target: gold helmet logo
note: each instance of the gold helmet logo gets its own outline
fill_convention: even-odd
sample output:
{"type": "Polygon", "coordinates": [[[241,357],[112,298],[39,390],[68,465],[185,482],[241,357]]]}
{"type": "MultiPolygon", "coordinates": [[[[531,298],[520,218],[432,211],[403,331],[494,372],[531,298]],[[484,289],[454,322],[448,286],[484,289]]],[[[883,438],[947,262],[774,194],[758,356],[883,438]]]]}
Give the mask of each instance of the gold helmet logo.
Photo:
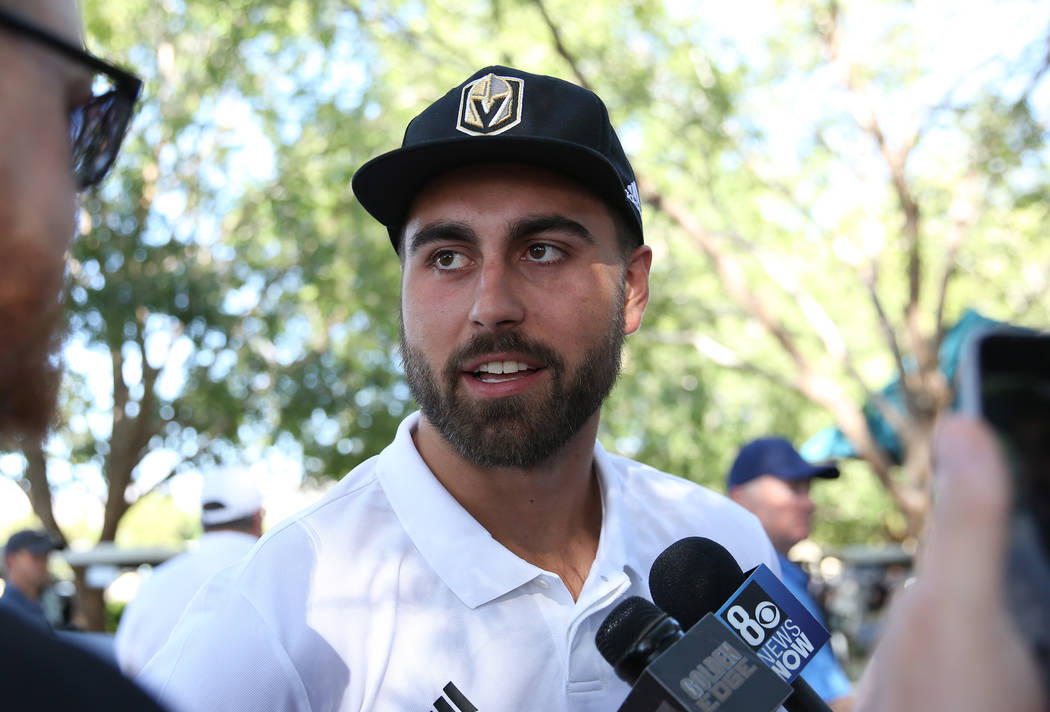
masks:
{"type": "Polygon", "coordinates": [[[498,76],[492,73],[463,86],[457,124],[458,130],[467,134],[479,136],[499,134],[519,124],[521,119],[523,89],[524,81],[520,78],[498,76]]]}

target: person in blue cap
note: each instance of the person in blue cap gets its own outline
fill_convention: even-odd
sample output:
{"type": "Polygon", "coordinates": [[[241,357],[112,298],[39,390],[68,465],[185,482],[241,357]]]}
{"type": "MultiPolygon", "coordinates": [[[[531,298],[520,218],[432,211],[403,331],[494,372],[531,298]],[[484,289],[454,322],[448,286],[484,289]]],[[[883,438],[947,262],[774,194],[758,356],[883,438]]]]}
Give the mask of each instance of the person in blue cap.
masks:
{"type": "Polygon", "coordinates": [[[25,620],[44,630],[51,631],[51,625],[47,619],[40,600],[49,578],[48,563],[50,552],[56,548],[56,542],[46,531],[26,530],[17,531],[9,539],[4,549],[5,579],[6,584],[0,597],[0,607],[19,615],[25,620]]]}
{"type": "MultiPolygon", "coordinates": [[[[816,477],[832,479],[839,476],[839,469],[831,464],[818,465],[807,462],[786,439],[778,437],[765,437],[749,442],[739,452],[726,479],[729,496],[758,517],[777,552],[784,582],[795,596],[823,622],[823,616],[807,587],[809,579],[803,570],[787,558],[787,553],[795,544],[809,536],[815,507],[810,495],[811,480],[816,477]]],[[[836,659],[829,645],[825,645],[801,674],[817,693],[837,712],[850,711],[853,702],[852,689],[849,679],[836,659]]]]}

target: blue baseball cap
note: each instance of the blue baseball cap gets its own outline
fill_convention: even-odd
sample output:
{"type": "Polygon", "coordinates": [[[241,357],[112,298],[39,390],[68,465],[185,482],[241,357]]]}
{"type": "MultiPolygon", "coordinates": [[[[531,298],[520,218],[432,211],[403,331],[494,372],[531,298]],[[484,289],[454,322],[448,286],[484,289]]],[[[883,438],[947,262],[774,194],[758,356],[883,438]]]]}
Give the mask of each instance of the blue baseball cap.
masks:
{"type": "Polygon", "coordinates": [[[21,530],[11,535],[5,547],[5,553],[11,553],[21,550],[27,550],[35,554],[43,554],[59,548],[57,540],[48,532],[41,530],[21,530]]]}
{"type": "Polygon", "coordinates": [[[752,441],[741,448],[729,472],[727,483],[728,488],[740,485],[765,474],[789,481],[819,477],[831,479],[839,476],[839,469],[833,464],[818,465],[807,462],[786,439],[778,437],[765,437],[752,441]]]}

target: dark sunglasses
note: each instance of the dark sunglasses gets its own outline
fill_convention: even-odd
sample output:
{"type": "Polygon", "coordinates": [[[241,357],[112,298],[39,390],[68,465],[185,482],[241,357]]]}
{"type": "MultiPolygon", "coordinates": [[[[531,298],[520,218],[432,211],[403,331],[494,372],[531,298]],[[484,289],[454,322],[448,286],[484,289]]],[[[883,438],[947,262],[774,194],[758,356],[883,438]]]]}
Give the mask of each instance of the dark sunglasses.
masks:
{"type": "Polygon", "coordinates": [[[94,97],[83,104],[72,109],[70,113],[70,134],[72,153],[73,173],[79,191],[97,184],[104,177],[116,158],[143,82],[134,75],[106,62],[75,45],[0,8],[0,24],[43,44],[90,69],[95,75],[92,82],[94,97]]]}

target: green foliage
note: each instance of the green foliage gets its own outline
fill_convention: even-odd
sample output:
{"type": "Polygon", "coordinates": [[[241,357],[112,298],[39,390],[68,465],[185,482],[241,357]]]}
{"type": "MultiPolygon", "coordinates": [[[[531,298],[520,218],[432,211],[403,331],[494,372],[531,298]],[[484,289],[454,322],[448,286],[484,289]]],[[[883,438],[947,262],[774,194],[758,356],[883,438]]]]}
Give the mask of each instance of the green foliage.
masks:
{"type": "Polygon", "coordinates": [[[130,548],[135,547],[165,547],[176,551],[184,547],[185,542],[194,540],[200,537],[202,530],[199,514],[184,512],[176,507],[174,501],[170,496],[158,493],[154,493],[138,499],[121,520],[121,526],[115,541],[117,546],[130,548]]]}
{"type": "MultiPolygon", "coordinates": [[[[356,204],[348,185],[355,167],[398,144],[409,117],[481,65],[502,62],[589,83],[606,101],[640,175],[688,210],[739,262],[744,279],[819,372],[831,374],[857,403],[893,376],[896,370],[862,278],[863,266],[875,263],[886,314],[897,323],[907,299],[907,252],[898,201],[872,139],[853,119],[849,93],[829,66],[828,33],[839,27],[847,49],[867,54],[850,76],[875,98],[880,119],[896,118],[903,99],[921,103],[927,119],[907,170],[923,209],[923,292],[935,295],[950,254],[946,246],[962,221],[966,235],[944,311],[949,321],[970,306],[999,319],[1045,325],[1050,213],[1046,118],[1023,96],[995,79],[1033,72],[1033,56],[1023,53],[975,89],[917,100],[928,74],[912,3],[886,2],[847,8],[817,2],[771,3],[744,38],[707,6],[639,0],[581,6],[568,0],[491,0],[457,3],[300,0],[274,5],[253,0],[220,3],[185,0],[83,3],[91,48],[145,76],[144,100],[114,174],[83,206],[84,233],[73,248],[69,305],[71,336],[114,367],[87,373],[73,365],[64,397],[69,424],[57,431],[74,465],[93,466],[105,478],[123,444],[119,422],[139,422],[149,435],[132,459],[164,451],[176,472],[264,458],[275,449],[300,461],[308,477],[337,477],[382,448],[412,404],[399,372],[397,350],[398,264],[385,232],[356,204]],[[857,369],[852,377],[814,331],[811,301],[835,325],[857,369]],[[122,414],[95,391],[112,373],[128,388],[122,414]]],[[[663,213],[646,208],[646,240],[655,250],[651,301],[642,331],[629,338],[623,375],[605,410],[601,436],[608,447],[718,489],[739,444],[775,432],[799,442],[832,419],[789,385],[796,369],[775,339],[728,295],[709,257],[663,213]],[[697,338],[727,347],[754,369],[728,370],[700,354],[697,338]]],[[[815,489],[822,513],[816,537],[829,542],[872,541],[895,529],[891,502],[863,466],[850,466],[839,483],[815,489]]],[[[123,543],[167,543],[186,534],[184,522],[149,496],[130,509],[117,540],[123,543]]],[[[130,497],[151,489],[147,468],[138,468],[130,497]]]]}
{"type": "Polygon", "coordinates": [[[114,601],[105,601],[105,616],[104,631],[108,633],[115,634],[119,625],[120,620],[126,607],[126,603],[114,601]]]}

